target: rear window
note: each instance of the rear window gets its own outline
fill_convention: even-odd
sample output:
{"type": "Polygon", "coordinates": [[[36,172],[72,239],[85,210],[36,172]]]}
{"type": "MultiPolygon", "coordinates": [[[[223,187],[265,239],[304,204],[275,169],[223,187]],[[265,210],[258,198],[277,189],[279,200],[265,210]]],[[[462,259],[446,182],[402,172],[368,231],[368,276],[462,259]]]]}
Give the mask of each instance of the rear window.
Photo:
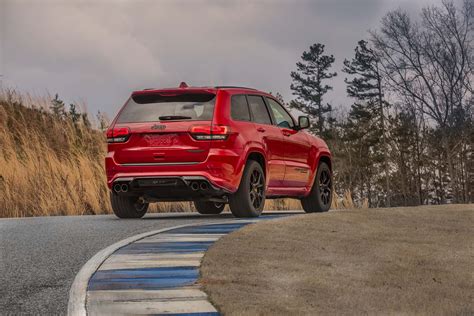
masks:
{"type": "Polygon", "coordinates": [[[215,94],[201,94],[182,94],[170,96],[166,96],[158,94],[145,94],[132,96],[126,104],[120,114],[117,120],[118,123],[147,122],[170,120],[212,120],[215,102],[215,94]]]}

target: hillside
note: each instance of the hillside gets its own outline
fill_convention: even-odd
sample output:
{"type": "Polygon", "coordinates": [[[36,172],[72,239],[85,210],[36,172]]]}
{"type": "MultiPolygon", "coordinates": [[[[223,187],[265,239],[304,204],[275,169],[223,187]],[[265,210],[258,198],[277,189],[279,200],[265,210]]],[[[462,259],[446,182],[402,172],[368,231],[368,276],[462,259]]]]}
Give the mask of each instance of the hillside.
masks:
{"type": "Polygon", "coordinates": [[[102,160],[105,150],[105,140],[102,133],[89,127],[87,117],[83,116],[75,123],[68,117],[58,117],[49,112],[48,99],[33,99],[11,92],[1,92],[0,99],[0,162],[0,217],[10,217],[52,215],[98,214],[110,212],[105,179],[103,173],[102,160]]]}

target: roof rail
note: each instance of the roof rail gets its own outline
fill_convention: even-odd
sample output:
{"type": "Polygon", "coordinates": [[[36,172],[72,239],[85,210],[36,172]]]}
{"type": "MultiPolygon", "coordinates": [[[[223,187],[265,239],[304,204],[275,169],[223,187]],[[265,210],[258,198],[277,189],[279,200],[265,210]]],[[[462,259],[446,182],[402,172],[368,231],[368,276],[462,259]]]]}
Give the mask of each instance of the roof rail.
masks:
{"type": "Polygon", "coordinates": [[[215,86],[214,88],[218,89],[233,88],[243,89],[254,90],[258,90],[256,89],[247,87],[237,86],[215,86]]]}

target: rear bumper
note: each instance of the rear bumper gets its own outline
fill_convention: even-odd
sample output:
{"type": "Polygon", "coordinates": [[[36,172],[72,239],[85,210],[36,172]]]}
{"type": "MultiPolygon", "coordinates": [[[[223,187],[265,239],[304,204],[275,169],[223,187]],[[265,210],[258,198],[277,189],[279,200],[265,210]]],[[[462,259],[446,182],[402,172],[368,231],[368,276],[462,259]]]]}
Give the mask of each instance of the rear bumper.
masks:
{"type": "Polygon", "coordinates": [[[117,178],[113,183],[112,190],[113,194],[129,196],[141,196],[150,201],[174,201],[197,200],[201,199],[210,200],[227,201],[226,196],[229,192],[213,185],[204,177],[200,176],[184,176],[180,177],[148,177],[126,178],[117,178]]]}
{"type": "Polygon", "coordinates": [[[164,164],[160,163],[146,164],[132,164],[122,165],[117,163],[114,159],[114,152],[109,152],[105,159],[105,163],[107,178],[107,182],[109,189],[113,188],[114,183],[121,179],[127,179],[127,181],[137,181],[140,179],[161,179],[174,178],[186,184],[188,180],[196,177],[203,180],[208,181],[211,187],[226,193],[231,193],[236,191],[239,185],[245,157],[242,157],[241,153],[226,149],[211,149],[206,160],[198,163],[182,163],[176,164],[168,163],[164,164]]]}

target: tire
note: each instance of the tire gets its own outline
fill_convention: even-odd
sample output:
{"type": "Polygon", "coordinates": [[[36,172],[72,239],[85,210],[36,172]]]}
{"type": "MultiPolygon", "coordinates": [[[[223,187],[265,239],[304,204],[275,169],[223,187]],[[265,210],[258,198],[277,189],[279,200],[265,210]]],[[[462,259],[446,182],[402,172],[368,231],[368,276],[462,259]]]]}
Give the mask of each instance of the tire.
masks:
{"type": "Polygon", "coordinates": [[[314,213],[327,212],[330,208],[332,200],[332,176],[331,171],[329,167],[325,162],[321,162],[318,167],[317,173],[314,181],[313,186],[308,196],[300,200],[303,208],[306,213],[314,213]]]}
{"type": "Polygon", "coordinates": [[[120,196],[111,192],[110,197],[113,211],[116,216],[123,219],[136,218],[140,218],[144,216],[147,211],[149,204],[147,203],[139,203],[139,197],[120,196]]]}
{"type": "Polygon", "coordinates": [[[236,217],[258,217],[261,213],[264,207],[265,201],[265,176],[262,167],[257,161],[249,160],[245,167],[239,187],[237,191],[229,197],[229,204],[232,214],[236,217]]]}
{"type": "Polygon", "coordinates": [[[204,201],[194,201],[194,204],[197,211],[201,214],[219,214],[224,210],[225,204],[223,203],[212,202],[204,201]]]}

